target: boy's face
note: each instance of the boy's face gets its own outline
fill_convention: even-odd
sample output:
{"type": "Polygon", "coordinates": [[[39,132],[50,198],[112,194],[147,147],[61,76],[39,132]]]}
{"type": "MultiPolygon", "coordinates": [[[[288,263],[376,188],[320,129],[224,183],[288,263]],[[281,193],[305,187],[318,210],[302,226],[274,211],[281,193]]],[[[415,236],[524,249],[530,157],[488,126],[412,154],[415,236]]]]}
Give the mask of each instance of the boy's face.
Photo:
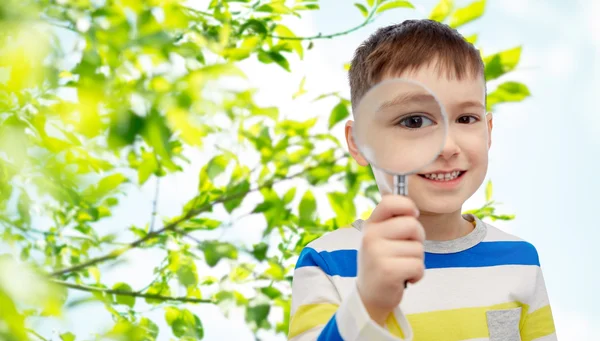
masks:
{"type": "MultiPolygon", "coordinates": [[[[398,76],[420,82],[434,92],[446,110],[448,121],[447,139],[440,155],[433,163],[426,166],[416,174],[408,176],[408,193],[423,214],[436,214],[453,213],[461,210],[463,204],[481,185],[487,173],[488,161],[488,152],[491,142],[492,117],[485,112],[485,85],[482,75],[475,78],[466,77],[461,80],[449,78],[435,70],[435,62],[430,66],[424,66],[415,71],[404,73],[398,76]],[[460,170],[460,176],[455,180],[445,183],[432,174],[448,173],[455,170],[460,170]]],[[[365,166],[369,164],[360,153],[352,137],[352,120],[346,124],[346,137],[351,155],[361,165],[365,166]]],[[[382,194],[391,193],[392,176],[373,167],[377,183],[382,194]]]]}

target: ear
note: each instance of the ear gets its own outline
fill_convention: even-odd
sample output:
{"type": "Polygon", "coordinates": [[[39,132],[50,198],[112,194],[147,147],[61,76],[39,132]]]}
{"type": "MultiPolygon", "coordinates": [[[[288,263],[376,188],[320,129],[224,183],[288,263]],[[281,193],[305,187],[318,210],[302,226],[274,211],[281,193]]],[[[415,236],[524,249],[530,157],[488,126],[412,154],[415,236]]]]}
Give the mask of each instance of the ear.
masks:
{"type": "Polygon", "coordinates": [[[359,150],[353,138],[353,120],[348,120],[345,125],[345,135],[348,148],[350,153],[353,158],[359,165],[363,166],[367,166],[369,164],[366,160],[362,155],[359,150]]]}
{"type": "Polygon", "coordinates": [[[493,118],[493,116],[492,112],[488,112],[486,115],[486,119],[488,131],[488,149],[491,147],[492,139],[493,118]]]}

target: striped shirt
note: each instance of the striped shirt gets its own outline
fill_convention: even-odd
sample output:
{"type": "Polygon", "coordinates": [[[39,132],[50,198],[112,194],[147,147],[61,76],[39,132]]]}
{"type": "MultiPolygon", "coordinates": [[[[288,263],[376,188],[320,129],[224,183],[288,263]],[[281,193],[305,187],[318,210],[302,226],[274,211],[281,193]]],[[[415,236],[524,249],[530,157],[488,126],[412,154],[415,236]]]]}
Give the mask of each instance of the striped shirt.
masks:
{"type": "Polygon", "coordinates": [[[288,340],[293,341],[324,340],[364,341],[381,340],[447,341],[557,341],[552,313],[536,249],[532,244],[483,222],[474,216],[464,215],[476,226],[468,235],[452,241],[425,241],[425,275],[421,281],[408,287],[400,304],[389,317],[385,329],[370,319],[356,290],[357,255],[362,235],[361,231],[364,221],[358,220],[349,227],[330,232],[311,242],[302,250],[294,271],[288,340]]]}

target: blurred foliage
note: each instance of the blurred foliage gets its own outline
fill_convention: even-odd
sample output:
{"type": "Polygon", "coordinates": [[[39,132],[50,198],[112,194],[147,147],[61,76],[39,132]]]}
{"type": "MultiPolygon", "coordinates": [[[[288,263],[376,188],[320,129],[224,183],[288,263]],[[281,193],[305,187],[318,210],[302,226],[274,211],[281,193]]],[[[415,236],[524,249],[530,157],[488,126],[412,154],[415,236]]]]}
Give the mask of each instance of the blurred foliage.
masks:
{"type": "MultiPolygon", "coordinates": [[[[295,55],[301,61],[318,40],[345,35],[366,26],[386,11],[414,9],[409,1],[368,0],[354,5],[365,21],[346,31],[298,38],[283,22],[289,17],[301,18],[304,13],[320,9],[317,0],[281,1],[210,0],[203,8],[189,7],[181,0],[5,0],[0,3],[0,220],[3,246],[12,249],[0,259],[0,340],[51,339],[35,330],[35,322],[58,316],[82,303],[99,302],[113,318],[113,326],[97,335],[96,339],[131,340],[155,340],[159,334],[183,340],[203,339],[207,327],[194,312],[196,304],[215,304],[228,316],[233,309],[243,312],[248,327],[259,337],[262,333],[288,333],[291,275],[299,250],[317,237],[349,223],[357,217],[356,199],[367,198],[375,205],[378,192],[369,169],[355,165],[330,131],[349,116],[349,100],[333,93],[319,96],[336,100],[329,116],[293,120],[282,116],[277,107],[263,107],[254,102],[255,89],[240,87],[246,77],[238,63],[250,59],[292,73],[290,58],[295,55]],[[154,211],[145,225],[124,227],[117,236],[106,232],[98,226],[111,217],[129,191],[190,168],[187,152],[213,153],[198,173],[198,189],[175,217],[159,218],[154,211]],[[140,289],[123,282],[108,284],[101,274],[131,249],[151,250],[165,256],[154,269],[153,280],[140,289]],[[263,216],[262,241],[251,246],[202,234],[222,230],[249,215],[263,216]],[[317,200],[321,194],[335,215],[332,219],[319,216],[317,200]],[[146,317],[148,311],[162,309],[167,330],[159,330],[159,322],[146,317]],[[75,35],[76,43],[72,51],[63,46],[58,34],[75,35]],[[280,191],[278,183],[291,180],[303,185],[280,191]],[[344,190],[325,190],[325,185],[340,184],[344,190]],[[239,155],[254,155],[258,162],[250,163],[239,155]],[[319,132],[318,121],[323,119],[328,130],[319,132]],[[216,271],[225,265],[225,275],[216,271]],[[261,197],[257,206],[247,207],[261,197]]],[[[459,28],[484,14],[485,0],[478,0],[463,8],[455,8],[453,1],[443,0],[432,10],[431,18],[459,28]]],[[[514,70],[520,60],[520,46],[486,56],[485,80],[492,81],[514,70]]],[[[529,97],[526,85],[507,80],[489,94],[488,107],[529,97]]],[[[488,183],[485,206],[472,212],[482,218],[509,219],[513,216],[496,214],[488,183]]],[[[83,337],[66,330],[58,332],[62,341],[79,340],[83,337]]],[[[292,99],[305,95],[304,80],[292,99]]],[[[467,38],[476,44],[476,34],[467,38]]]]}

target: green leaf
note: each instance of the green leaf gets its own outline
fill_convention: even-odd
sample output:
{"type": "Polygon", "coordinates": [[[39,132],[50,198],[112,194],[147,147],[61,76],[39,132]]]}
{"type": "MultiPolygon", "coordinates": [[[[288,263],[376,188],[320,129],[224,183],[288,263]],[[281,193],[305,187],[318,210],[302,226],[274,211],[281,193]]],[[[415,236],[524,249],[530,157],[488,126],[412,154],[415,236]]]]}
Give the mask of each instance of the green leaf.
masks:
{"type": "Polygon", "coordinates": [[[384,5],[378,7],[376,13],[380,13],[391,9],[398,8],[409,8],[414,9],[415,7],[408,1],[390,1],[392,2],[387,2],[383,4],[384,5]]]}
{"type": "Polygon", "coordinates": [[[292,99],[295,99],[299,97],[307,92],[305,88],[306,75],[301,80],[298,91],[292,95],[292,99]]]}
{"type": "Polygon", "coordinates": [[[375,5],[375,0],[367,0],[367,3],[369,7],[373,7],[374,3],[375,5]]]}
{"type": "Polygon", "coordinates": [[[188,287],[192,287],[198,284],[198,277],[195,264],[191,260],[181,265],[177,270],[177,277],[179,281],[183,286],[188,287]]]}
{"type": "Polygon", "coordinates": [[[271,60],[272,60],[279,65],[284,69],[289,72],[291,71],[289,63],[285,57],[280,53],[275,51],[270,51],[267,53],[271,60]]]}
{"type": "Polygon", "coordinates": [[[248,278],[252,273],[253,267],[254,269],[254,264],[243,264],[241,265],[236,267],[232,269],[229,275],[229,278],[232,282],[239,283],[248,278]]]}
{"type": "MultiPolygon", "coordinates": [[[[154,282],[151,286],[147,291],[148,294],[152,294],[165,296],[169,296],[170,294],[170,290],[168,284],[164,282],[154,282]]],[[[150,298],[146,298],[145,301],[149,304],[159,304],[163,302],[162,300],[158,299],[150,298]]]]}
{"type": "Polygon", "coordinates": [[[281,296],[283,294],[279,290],[273,287],[264,287],[259,290],[264,294],[271,299],[275,299],[281,296]]]}
{"type": "Polygon", "coordinates": [[[181,229],[189,231],[198,230],[213,230],[217,228],[221,225],[221,221],[216,220],[208,218],[192,218],[179,225],[181,229]]]}
{"type": "Polygon", "coordinates": [[[315,224],[316,214],[316,201],[311,191],[307,190],[301,200],[299,207],[299,225],[304,226],[311,226],[315,224]]]}
{"type": "Polygon", "coordinates": [[[296,193],[296,187],[293,187],[284,194],[283,199],[283,204],[286,205],[290,203],[294,198],[296,193]]]}
{"type": "Polygon", "coordinates": [[[453,28],[457,28],[466,24],[481,17],[484,13],[486,4],[486,0],[477,0],[466,6],[456,10],[451,16],[449,20],[449,26],[453,28]]]}
{"type": "Polygon", "coordinates": [[[60,337],[62,341],[75,341],[76,338],[74,334],[70,332],[68,332],[60,334],[60,337]]]}
{"type": "Polygon", "coordinates": [[[268,244],[264,243],[265,242],[261,242],[259,243],[254,245],[253,248],[252,253],[255,258],[259,261],[262,261],[266,259],[266,255],[268,250],[268,244]]]}
{"type": "Polygon", "coordinates": [[[242,201],[250,190],[250,181],[244,180],[233,187],[226,192],[226,196],[233,199],[226,200],[223,204],[227,212],[230,213],[241,205],[242,201]]]}
{"type": "Polygon", "coordinates": [[[150,176],[157,171],[159,166],[154,153],[143,151],[142,154],[142,161],[138,168],[138,182],[141,186],[147,181],[150,176]]]}
{"type": "Polygon", "coordinates": [[[203,250],[206,262],[210,267],[216,266],[220,260],[224,258],[231,259],[237,259],[238,253],[237,248],[233,245],[229,243],[216,241],[208,241],[199,246],[200,249],[203,250]]]}
{"type": "Polygon", "coordinates": [[[84,191],[83,195],[94,201],[102,198],[107,195],[111,194],[113,190],[117,189],[121,184],[127,181],[127,178],[123,174],[117,173],[108,176],[102,179],[95,185],[89,187],[84,191]]]}
{"type": "Polygon", "coordinates": [[[356,212],[355,205],[353,200],[353,196],[340,192],[331,192],[333,193],[328,193],[328,197],[330,204],[336,215],[336,221],[339,226],[344,226],[353,222],[356,218],[356,212]]]}
{"type": "Polygon", "coordinates": [[[144,128],[143,133],[144,138],[147,143],[152,146],[157,155],[160,156],[160,163],[172,171],[178,170],[178,168],[171,160],[172,151],[169,145],[169,140],[173,134],[166,123],[165,117],[160,114],[156,109],[152,109],[146,120],[147,122],[144,128]]]}
{"type": "Polygon", "coordinates": [[[368,17],[369,13],[368,9],[362,4],[358,3],[356,3],[353,5],[359,9],[361,13],[365,18],[368,17]]]}
{"type": "Polygon", "coordinates": [[[156,323],[155,323],[151,320],[143,316],[140,320],[139,326],[145,330],[147,335],[148,336],[152,339],[156,339],[158,335],[159,331],[159,328],[156,323]]]}
{"type": "Polygon", "coordinates": [[[249,322],[253,322],[260,326],[261,322],[267,318],[269,314],[271,305],[267,304],[259,304],[259,305],[248,307],[246,313],[246,321],[249,322]]]}
{"type": "Polygon", "coordinates": [[[466,41],[474,45],[476,42],[478,38],[478,34],[473,34],[465,38],[466,41]]]}
{"type": "Polygon", "coordinates": [[[443,22],[450,14],[454,7],[454,1],[452,0],[440,0],[436,6],[434,8],[430,14],[429,17],[430,20],[434,20],[439,22],[443,22]]]}
{"type": "MultiPolygon", "coordinates": [[[[135,304],[135,300],[136,298],[132,296],[115,294],[117,304],[127,305],[132,309],[135,304]]],[[[126,283],[120,282],[118,283],[117,283],[113,286],[113,290],[115,290],[127,292],[132,292],[132,288],[126,283]]]]}
{"type": "Polygon", "coordinates": [[[186,337],[186,339],[190,338],[193,340],[198,340],[203,339],[204,333],[203,325],[198,317],[186,309],[179,309],[175,307],[165,307],[165,319],[167,323],[171,328],[174,335],[179,338],[186,337]]]}
{"type": "Polygon", "coordinates": [[[485,77],[486,81],[488,81],[496,79],[510,71],[514,70],[518,63],[519,63],[522,50],[522,46],[517,46],[517,47],[503,51],[497,53],[483,58],[485,65],[485,77]]]}
{"type": "Polygon", "coordinates": [[[519,102],[530,96],[531,94],[528,88],[525,84],[518,82],[509,81],[499,85],[496,90],[489,94],[487,98],[487,102],[488,110],[491,110],[495,105],[503,103],[512,102],[519,102]]]}
{"type": "Polygon", "coordinates": [[[241,25],[237,35],[241,36],[247,29],[251,29],[256,33],[260,35],[265,35],[267,32],[267,28],[264,21],[256,19],[250,19],[247,21],[242,25],[241,25]]]}
{"type": "Polygon", "coordinates": [[[328,128],[330,129],[338,123],[343,120],[349,116],[349,112],[347,106],[347,105],[344,100],[342,100],[333,108],[330,114],[328,128]]]}
{"type": "Polygon", "coordinates": [[[486,202],[489,202],[491,200],[492,196],[492,191],[493,189],[491,180],[487,183],[485,191],[485,198],[486,202]]]}
{"type": "MultiPolygon", "coordinates": [[[[304,53],[302,45],[302,40],[298,39],[299,40],[287,39],[282,39],[276,46],[288,47],[296,52],[300,59],[303,59],[304,53]]],[[[274,32],[278,37],[296,37],[296,35],[287,27],[283,25],[279,24],[275,27],[274,32]]]]}
{"type": "Polygon", "coordinates": [[[231,157],[227,154],[223,154],[214,157],[208,162],[207,167],[207,172],[209,179],[213,180],[220,174],[225,170],[231,159],[231,157]]]}

